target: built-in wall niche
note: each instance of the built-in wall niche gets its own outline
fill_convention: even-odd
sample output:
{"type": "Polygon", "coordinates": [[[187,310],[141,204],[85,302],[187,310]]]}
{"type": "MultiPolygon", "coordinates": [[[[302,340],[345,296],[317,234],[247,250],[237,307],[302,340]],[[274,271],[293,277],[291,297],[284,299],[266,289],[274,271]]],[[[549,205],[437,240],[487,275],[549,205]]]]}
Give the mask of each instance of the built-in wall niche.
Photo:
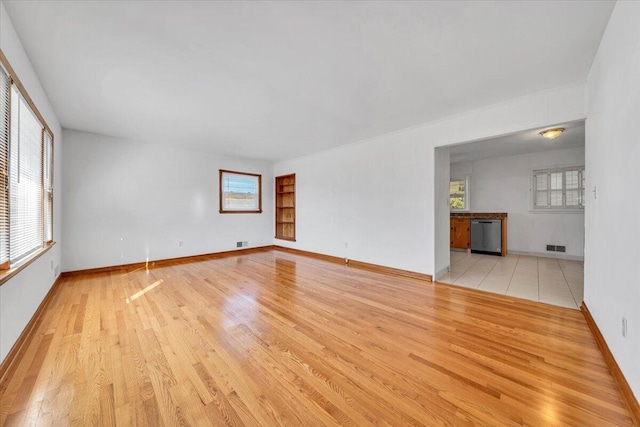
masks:
{"type": "Polygon", "coordinates": [[[275,216],[275,237],[279,239],[295,241],[296,216],[295,209],[295,174],[291,174],[276,177],[275,194],[276,205],[275,216]]]}

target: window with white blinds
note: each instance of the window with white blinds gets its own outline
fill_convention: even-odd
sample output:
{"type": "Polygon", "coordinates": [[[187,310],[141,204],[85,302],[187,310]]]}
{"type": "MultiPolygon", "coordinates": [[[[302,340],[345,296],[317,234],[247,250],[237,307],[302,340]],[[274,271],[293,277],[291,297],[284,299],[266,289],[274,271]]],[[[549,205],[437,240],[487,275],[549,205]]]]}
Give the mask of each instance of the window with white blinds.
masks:
{"type": "Polygon", "coordinates": [[[583,166],[553,169],[539,170],[533,172],[533,201],[534,209],[546,210],[551,209],[557,210],[570,209],[580,209],[584,207],[585,170],[583,166]]]}
{"type": "Polygon", "coordinates": [[[5,69],[0,66],[0,259],[0,268],[5,269],[10,268],[24,258],[40,249],[53,238],[52,227],[53,193],[52,179],[53,173],[52,157],[53,153],[53,137],[40,118],[39,114],[32,109],[30,101],[5,69]]]}

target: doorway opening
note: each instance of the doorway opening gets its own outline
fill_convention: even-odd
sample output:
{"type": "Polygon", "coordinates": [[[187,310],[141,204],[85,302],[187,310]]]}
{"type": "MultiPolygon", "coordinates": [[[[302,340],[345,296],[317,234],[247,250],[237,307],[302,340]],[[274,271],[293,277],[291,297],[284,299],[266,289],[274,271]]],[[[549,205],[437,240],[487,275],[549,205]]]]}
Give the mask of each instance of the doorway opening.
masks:
{"type": "Polygon", "coordinates": [[[582,304],[584,276],[584,210],[585,198],[585,121],[578,121],[539,128],[508,135],[436,149],[436,281],[577,309],[582,304]],[[493,236],[484,235],[481,228],[473,226],[473,222],[492,221],[502,221],[502,230],[495,229],[502,239],[499,244],[493,236]],[[549,128],[564,128],[564,133],[552,140],[544,139],[539,132],[549,128]],[[437,214],[445,196],[448,201],[448,217],[437,214]],[[448,236],[449,250],[445,253],[444,236],[448,236]],[[492,242],[487,249],[480,246],[484,240],[492,242]],[[486,255],[487,251],[502,256],[486,255]]]}

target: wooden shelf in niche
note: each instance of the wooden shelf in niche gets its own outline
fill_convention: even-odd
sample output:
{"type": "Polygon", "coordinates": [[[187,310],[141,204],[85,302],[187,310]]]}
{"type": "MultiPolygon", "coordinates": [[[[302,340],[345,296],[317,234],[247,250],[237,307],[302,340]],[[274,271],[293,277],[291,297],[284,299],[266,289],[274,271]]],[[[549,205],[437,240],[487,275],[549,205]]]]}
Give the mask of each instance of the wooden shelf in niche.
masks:
{"type": "Polygon", "coordinates": [[[276,187],[275,185],[276,199],[275,226],[275,237],[279,239],[295,241],[295,228],[296,224],[295,201],[295,174],[290,174],[276,177],[276,187]]]}

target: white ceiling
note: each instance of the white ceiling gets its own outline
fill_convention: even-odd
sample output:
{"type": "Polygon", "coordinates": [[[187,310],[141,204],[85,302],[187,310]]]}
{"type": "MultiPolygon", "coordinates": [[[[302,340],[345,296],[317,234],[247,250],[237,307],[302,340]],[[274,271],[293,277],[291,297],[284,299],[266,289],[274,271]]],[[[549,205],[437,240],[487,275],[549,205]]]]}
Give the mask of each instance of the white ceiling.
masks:
{"type": "Polygon", "coordinates": [[[64,127],[139,140],[209,149],[229,155],[273,161],[290,158],[379,135],[522,95],[585,80],[613,6],[613,2],[584,1],[410,2],[217,2],[193,1],[4,1],[10,17],[64,127]]]}
{"type": "Polygon", "coordinates": [[[585,121],[579,122],[565,123],[553,126],[525,131],[510,135],[463,144],[450,147],[450,163],[467,162],[484,159],[555,150],[585,146],[585,121]],[[560,136],[553,140],[544,139],[539,133],[543,130],[558,127],[566,129],[560,136]]]}

